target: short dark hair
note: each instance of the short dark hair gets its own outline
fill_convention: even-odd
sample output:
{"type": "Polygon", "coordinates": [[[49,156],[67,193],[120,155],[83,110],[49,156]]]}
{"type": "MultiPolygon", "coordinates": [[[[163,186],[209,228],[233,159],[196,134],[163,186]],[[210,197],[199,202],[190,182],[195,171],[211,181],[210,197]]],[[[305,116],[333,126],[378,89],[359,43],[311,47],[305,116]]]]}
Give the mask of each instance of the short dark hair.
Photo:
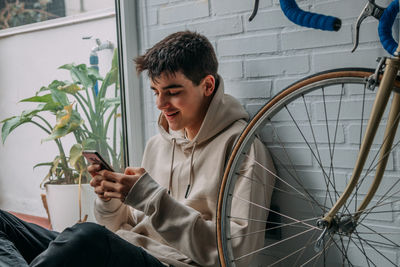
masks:
{"type": "Polygon", "coordinates": [[[150,79],[155,80],[163,73],[170,75],[180,71],[197,86],[206,75],[213,75],[217,80],[218,62],[213,47],[207,38],[199,33],[188,31],[182,31],[171,34],[156,44],[143,55],[136,58],[136,70],[140,73],[145,70],[147,70],[150,79]]]}

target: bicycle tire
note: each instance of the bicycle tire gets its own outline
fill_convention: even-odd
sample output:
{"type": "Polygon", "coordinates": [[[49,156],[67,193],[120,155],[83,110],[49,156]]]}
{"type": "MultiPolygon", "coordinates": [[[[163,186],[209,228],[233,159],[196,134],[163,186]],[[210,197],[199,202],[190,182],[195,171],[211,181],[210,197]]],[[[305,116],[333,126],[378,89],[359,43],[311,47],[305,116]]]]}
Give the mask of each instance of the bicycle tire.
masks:
{"type": "MultiPolygon", "coordinates": [[[[265,229],[266,239],[264,248],[260,248],[256,257],[252,255],[254,266],[322,266],[394,266],[398,266],[400,262],[396,252],[400,247],[400,215],[396,208],[400,210],[400,180],[395,178],[398,167],[394,162],[385,173],[384,181],[394,182],[381,187],[360,221],[353,230],[343,229],[350,223],[341,224],[340,230],[328,232],[329,241],[324,243],[322,251],[314,252],[314,245],[322,231],[315,224],[335,202],[345,186],[352,169],[351,164],[359,142],[368,117],[365,113],[373,99],[374,93],[366,89],[367,78],[373,74],[375,70],[362,68],[347,68],[326,71],[305,78],[287,87],[268,101],[251,120],[239,138],[228,161],[221,185],[217,210],[217,239],[220,262],[222,266],[241,266],[239,259],[244,255],[234,255],[230,230],[230,217],[234,188],[239,176],[237,172],[254,137],[260,138],[270,152],[276,168],[277,180],[274,190],[271,208],[264,206],[266,213],[276,214],[272,222],[270,214],[266,222],[270,226],[265,229]],[[300,220],[303,228],[306,222],[316,227],[307,229],[312,235],[296,232],[292,218],[300,220]],[[361,102],[360,117],[356,117],[349,110],[339,111],[343,108],[360,109],[353,101],[361,102]],[[298,199],[302,196],[295,191],[300,190],[306,200],[303,204],[298,199]],[[364,236],[376,234],[372,240],[364,236]],[[339,108],[328,114],[327,110],[333,110],[333,106],[339,108]],[[382,215],[382,205],[388,210],[382,215]],[[299,122],[294,121],[294,117],[301,118],[299,122]],[[306,214],[311,211],[316,211],[313,215],[306,214]],[[380,232],[373,228],[386,229],[380,232]],[[288,252],[286,259],[282,252],[288,252]],[[305,182],[305,186],[296,183],[305,182]],[[308,148],[307,154],[301,155],[308,148]],[[317,108],[323,110],[319,114],[317,108]],[[298,206],[305,210],[297,210],[298,206]],[[332,165],[339,162],[339,166],[332,165]],[[291,218],[286,225],[287,218],[291,218]],[[344,155],[345,159],[338,157],[344,155]],[[307,176],[301,177],[299,173],[307,176]],[[300,151],[300,156],[295,155],[300,151]]],[[[337,220],[345,220],[349,214],[353,214],[360,199],[365,192],[376,162],[376,153],[370,153],[366,168],[355,190],[338,214],[337,220]]],[[[379,151],[379,144],[375,143],[371,151],[379,151]]],[[[400,87],[400,78],[395,83],[396,92],[400,87]]],[[[393,150],[399,143],[397,136],[393,150]]]]}

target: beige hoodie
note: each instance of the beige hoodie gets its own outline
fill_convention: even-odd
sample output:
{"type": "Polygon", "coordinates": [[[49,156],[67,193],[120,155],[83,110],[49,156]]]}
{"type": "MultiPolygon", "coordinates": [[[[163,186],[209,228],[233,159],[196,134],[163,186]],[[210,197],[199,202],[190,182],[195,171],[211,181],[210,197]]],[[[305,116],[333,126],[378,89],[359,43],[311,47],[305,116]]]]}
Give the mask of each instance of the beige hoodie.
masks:
{"type": "MultiPolygon", "coordinates": [[[[193,140],[187,140],[181,132],[170,131],[164,117],[160,114],[159,125],[160,133],[149,140],[145,150],[142,165],[147,171],[132,188],[124,203],[114,199],[108,202],[96,200],[95,216],[99,223],[104,225],[132,244],[140,246],[164,263],[176,266],[219,266],[216,244],[216,208],[219,189],[225,166],[236,139],[244,128],[248,115],[238,101],[232,97],[224,94],[224,84],[220,78],[220,84],[212,100],[200,130],[193,140]]],[[[240,177],[234,194],[262,205],[269,205],[272,187],[263,187],[240,177]]],[[[265,210],[236,199],[233,205],[233,216],[266,220],[265,210]]],[[[251,177],[265,184],[272,184],[275,180],[251,160],[246,160],[243,164],[243,177],[251,177]]],[[[251,239],[235,238],[234,243],[235,254],[242,255],[252,249],[263,245],[264,232],[251,239]]],[[[256,231],[265,228],[265,224],[240,220],[231,223],[232,235],[256,231]]],[[[250,157],[273,168],[272,163],[261,142],[256,139],[250,150],[250,157]]],[[[250,257],[238,262],[239,266],[247,264],[250,257]]]]}

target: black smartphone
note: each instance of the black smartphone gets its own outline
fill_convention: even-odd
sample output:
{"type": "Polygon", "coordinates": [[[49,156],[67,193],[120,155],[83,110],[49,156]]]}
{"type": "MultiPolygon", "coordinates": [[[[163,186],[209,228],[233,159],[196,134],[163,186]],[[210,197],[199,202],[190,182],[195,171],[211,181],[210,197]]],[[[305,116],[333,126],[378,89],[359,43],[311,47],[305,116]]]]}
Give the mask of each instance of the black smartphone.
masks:
{"type": "Polygon", "coordinates": [[[83,156],[87,159],[88,163],[93,164],[98,164],[100,165],[102,169],[108,170],[114,172],[114,169],[110,166],[112,165],[108,164],[98,152],[93,150],[84,150],[82,153],[83,156]]]}

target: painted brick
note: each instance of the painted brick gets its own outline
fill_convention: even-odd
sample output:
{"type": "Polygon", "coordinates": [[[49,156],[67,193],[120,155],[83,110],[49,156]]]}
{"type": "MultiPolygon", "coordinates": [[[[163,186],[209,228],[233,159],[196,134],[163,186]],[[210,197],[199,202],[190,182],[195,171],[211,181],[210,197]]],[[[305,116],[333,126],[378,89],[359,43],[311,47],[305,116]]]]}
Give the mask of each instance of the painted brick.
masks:
{"type": "Polygon", "coordinates": [[[378,22],[374,20],[372,21],[363,23],[360,28],[359,39],[359,45],[366,42],[379,42],[379,37],[377,29],[378,27],[378,22]]]}
{"type": "Polygon", "coordinates": [[[187,20],[191,20],[195,19],[209,16],[209,8],[207,0],[200,0],[179,5],[175,5],[166,7],[161,7],[159,11],[160,23],[165,24],[184,21],[187,20]]]}
{"type": "MultiPolygon", "coordinates": [[[[359,124],[351,124],[348,129],[349,133],[349,142],[353,144],[359,144],[360,140],[360,133],[361,129],[359,124]]],[[[384,135],[386,125],[381,125],[383,126],[379,126],[377,133],[377,137],[374,139],[373,144],[382,144],[383,140],[383,133],[384,135]]],[[[394,140],[394,144],[396,144],[400,139],[400,134],[398,131],[394,140]]],[[[363,124],[362,132],[365,133],[366,125],[367,124],[363,124]]]]}
{"type": "Polygon", "coordinates": [[[259,11],[256,16],[252,21],[248,21],[247,17],[245,16],[244,20],[245,24],[245,28],[247,31],[262,30],[263,30],[286,27],[287,26],[291,26],[292,24],[284,15],[282,11],[279,9],[274,10],[260,11],[259,11]]]}
{"type": "Polygon", "coordinates": [[[350,49],[348,50],[332,52],[317,53],[313,56],[312,65],[314,70],[319,71],[325,70],[333,68],[344,67],[366,67],[375,68],[377,64],[376,59],[383,56],[388,55],[383,48],[372,48],[364,49],[359,48],[353,53],[350,52],[350,49]]]}
{"type": "Polygon", "coordinates": [[[150,46],[151,46],[160,41],[167,36],[175,32],[186,30],[186,27],[183,25],[179,25],[177,26],[165,27],[157,28],[149,30],[149,37],[150,46]]]}
{"type": "Polygon", "coordinates": [[[270,96],[270,91],[272,83],[271,81],[225,81],[225,92],[234,96],[234,97],[241,98],[266,98],[270,96]]]}
{"type": "Polygon", "coordinates": [[[296,121],[301,122],[308,122],[309,118],[307,111],[310,113],[310,106],[307,104],[305,107],[303,102],[293,102],[285,106],[288,108],[284,108],[277,113],[276,113],[272,119],[272,122],[278,122],[293,121],[292,116],[296,121]]]}
{"type": "Polygon", "coordinates": [[[242,61],[227,61],[223,62],[219,62],[219,73],[224,79],[241,78],[243,75],[243,70],[242,61]]]}
{"type": "MultiPolygon", "coordinates": [[[[346,100],[342,102],[340,108],[341,108],[340,113],[340,119],[349,120],[356,120],[361,118],[362,106],[362,100],[346,100]]],[[[337,118],[339,103],[339,101],[326,101],[326,106],[327,116],[328,120],[336,120],[337,118]]],[[[312,104],[316,111],[321,111],[316,113],[316,120],[325,120],[324,102],[317,102],[312,104]]],[[[364,114],[364,118],[368,118],[372,107],[373,101],[368,99],[365,104],[364,109],[365,109],[364,114]]],[[[382,117],[387,117],[387,110],[382,117]]]]}
{"type": "MultiPolygon", "coordinates": [[[[253,9],[253,1],[243,1],[221,0],[213,0],[212,3],[213,14],[220,15],[225,14],[236,13],[240,12],[249,11],[253,9]]],[[[259,6],[260,9],[271,6],[272,4],[272,0],[263,0],[265,1],[260,1],[259,6]]]]}
{"type": "Polygon", "coordinates": [[[220,56],[228,56],[248,54],[257,54],[264,53],[273,52],[278,50],[278,38],[277,34],[269,34],[271,35],[255,36],[248,36],[237,38],[231,39],[222,39],[217,42],[218,54],[220,56]]]}
{"type": "MultiPolygon", "coordinates": [[[[381,266],[387,266],[392,265],[393,267],[393,264],[383,258],[382,258],[381,253],[382,254],[388,259],[395,262],[396,264],[397,259],[397,255],[395,251],[391,251],[387,249],[384,249],[380,248],[378,253],[374,247],[373,248],[364,246],[365,252],[369,259],[382,259],[382,264],[381,266]],[[380,251],[381,254],[379,254],[380,251]]],[[[360,251],[360,245],[356,246],[354,245],[350,245],[346,256],[350,258],[350,259],[355,258],[359,259],[360,261],[359,267],[360,266],[368,266],[368,263],[362,251],[360,251]]],[[[366,238],[368,237],[363,237],[366,238]]]]}
{"type": "Polygon", "coordinates": [[[297,30],[286,31],[282,33],[282,50],[305,49],[321,47],[348,44],[352,43],[352,38],[351,25],[343,25],[340,31],[337,32],[319,31],[312,29],[297,30]]]}
{"type": "Polygon", "coordinates": [[[168,0],[146,0],[146,2],[150,5],[163,5],[168,3],[168,0]]]}
{"type": "Polygon", "coordinates": [[[188,24],[188,28],[195,31],[203,34],[208,37],[213,36],[219,36],[240,33],[243,31],[242,21],[240,17],[229,17],[231,18],[226,18],[209,20],[204,22],[188,24]]]}
{"type": "MultiPolygon", "coordinates": [[[[344,168],[351,169],[353,168],[359,151],[358,147],[356,148],[348,148],[336,147],[334,152],[333,165],[338,168],[344,168]]],[[[330,154],[328,148],[320,148],[320,152],[323,164],[323,166],[328,167],[330,166],[330,154]]],[[[391,155],[388,160],[387,167],[388,170],[392,170],[394,165],[393,164],[393,156],[391,155]]],[[[372,162],[372,158],[368,158],[364,166],[370,166],[372,162]]],[[[377,149],[370,149],[373,156],[377,151],[377,149]]],[[[372,166],[376,166],[373,163],[372,166]]]]}
{"type": "Polygon", "coordinates": [[[148,25],[151,26],[156,25],[158,22],[158,10],[156,9],[152,9],[148,11],[148,15],[147,17],[148,21],[148,25]]]}
{"type": "Polygon", "coordinates": [[[271,95],[274,95],[280,92],[284,89],[290,85],[291,85],[300,79],[301,78],[280,78],[276,80],[275,81],[273,87],[273,94],[271,95]]]}
{"type": "Polygon", "coordinates": [[[277,127],[276,131],[279,136],[280,141],[284,143],[299,143],[304,144],[305,140],[314,148],[314,138],[318,144],[328,143],[333,141],[335,134],[336,136],[336,143],[344,143],[344,129],[342,125],[338,125],[337,129],[335,124],[330,124],[328,128],[329,132],[329,141],[328,138],[327,127],[323,124],[314,124],[311,126],[308,124],[303,123],[300,125],[298,125],[298,129],[295,125],[287,126],[283,126],[277,127]]]}
{"type": "Polygon", "coordinates": [[[290,57],[284,56],[280,57],[271,57],[260,59],[251,60],[245,61],[245,69],[246,77],[263,77],[279,75],[284,74],[303,74],[309,72],[309,60],[308,56],[292,56],[290,57]]]}
{"type": "MultiPolygon", "coordinates": [[[[246,107],[247,112],[249,113],[250,117],[254,117],[257,113],[263,106],[263,104],[259,103],[255,104],[255,103],[251,104],[247,104],[246,107]]],[[[262,139],[266,142],[268,142],[272,141],[272,139],[269,141],[270,140],[266,140],[262,139]]],[[[269,136],[269,133],[272,131],[269,131],[268,134],[269,136]]]]}
{"type": "Polygon", "coordinates": [[[365,1],[359,0],[347,1],[349,0],[340,0],[340,1],[316,3],[313,9],[312,10],[313,12],[317,12],[321,14],[329,15],[337,17],[341,18],[339,19],[357,18],[361,12],[366,3],[365,1]]]}
{"type": "MultiPolygon", "coordinates": [[[[301,170],[303,171],[298,171],[297,174],[306,189],[311,189],[325,191],[327,187],[325,178],[329,177],[329,173],[327,173],[323,174],[320,170],[316,171],[312,170],[307,171],[301,170]]],[[[337,172],[336,174],[335,172],[335,185],[337,190],[342,191],[343,191],[347,184],[346,173],[337,172]]],[[[320,202],[323,203],[324,201],[320,202]]]]}
{"type": "MultiPolygon", "coordinates": [[[[400,182],[398,182],[398,176],[393,175],[393,176],[385,174],[377,191],[374,197],[375,201],[379,201],[381,196],[385,196],[383,195],[390,196],[397,195],[397,194],[400,190],[400,182]]],[[[365,194],[367,193],[372,182],[374,178],[373,174],[369,175],[368,175],[360,185],[358,191],[359,189],[360,194],[365,194]]]]}
{"type": "Polygon", "coordinates": [[[312,157],[311,153],[308,149],[304,148],[287,148],[286,151],[281,151],[283,150],[279,148],[275,148],[271,147],[269,150],[271,154],[272,158],[277,165],[285,164],[285,165],[289,166],[292,164],[296,166],[311,166],[312,164],[312,157]],[[288,157],[289,154],[289,159],[288,157]]]}

